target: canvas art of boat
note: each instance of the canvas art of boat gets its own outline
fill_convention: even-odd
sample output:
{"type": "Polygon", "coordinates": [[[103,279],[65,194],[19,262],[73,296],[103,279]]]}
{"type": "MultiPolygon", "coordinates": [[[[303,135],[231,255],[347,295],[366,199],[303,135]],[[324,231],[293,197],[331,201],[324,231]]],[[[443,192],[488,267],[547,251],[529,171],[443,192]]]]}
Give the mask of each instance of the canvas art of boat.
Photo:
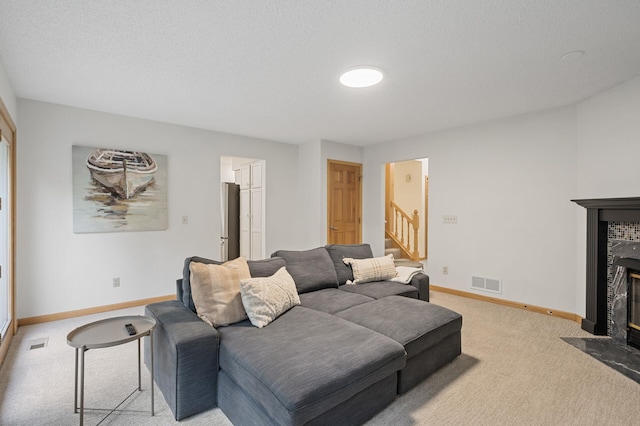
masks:
{"type": "Polygon", "coordinates": [[[142,152],[99,148],[93,150],[88,156],[86,160],[86,164],[93,178],[108,190],[123,199],[129,199],[144,190],[147,186],[153,182],[154,174],[157,169],[157,164],[149,154],[142,152]]]}

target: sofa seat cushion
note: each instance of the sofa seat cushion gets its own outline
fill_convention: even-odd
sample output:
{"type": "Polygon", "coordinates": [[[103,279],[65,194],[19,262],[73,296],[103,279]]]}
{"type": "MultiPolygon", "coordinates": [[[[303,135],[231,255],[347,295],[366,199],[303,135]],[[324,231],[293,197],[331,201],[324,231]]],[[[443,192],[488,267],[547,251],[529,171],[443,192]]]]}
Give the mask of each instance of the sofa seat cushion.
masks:
{"type": "Polygon", "coordinates": [[[403,346],[390,338],[335,316],[300,306],[296,306],[262,329],[255,328],[247,321],[218,329],[220,336],[220,369],[254,400],[260,403],[269,416],[279,424],[303,424],[323,413],[404,367],[406,358],[403,346]]]}
{"type": "Polygon", "coordinates": [[[341,290],[347,292],[361,294],[376,299],[380,299],[385,297],[397,295],[417,299],[419,294],[417,288],[411,285],[390,281],[378,281],[376,282],[372,282],[353,285],[343,285],[338,288],[341,290]]]}
{"type": "Polygon", "coordinates": [[[354,306],[373,301],[374,299],[370,297],[356,293],[344,292],[338,289],[324,289],[299,295],[301,303],[301,305],[312,309],[332,314],[339,312],[354,306]]]}
{"type": "Polygon", "coordinates": [[[404,346],[407,353],[407,359],[411,359],[418,354],[435,345],[451,334],[460,332],[462,324],[462,318],[460,314],[443,307],[426,302],[398,296],[391,296],[365,304],[353,307],[335,314],[339,317],[363,326],[391,338],[404,346]]]}

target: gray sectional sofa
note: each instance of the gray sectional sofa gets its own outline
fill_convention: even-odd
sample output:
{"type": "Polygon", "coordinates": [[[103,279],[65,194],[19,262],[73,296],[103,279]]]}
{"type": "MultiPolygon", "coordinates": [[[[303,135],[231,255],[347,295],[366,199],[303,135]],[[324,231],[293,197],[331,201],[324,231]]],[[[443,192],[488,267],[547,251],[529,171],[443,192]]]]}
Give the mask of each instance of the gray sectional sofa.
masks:
{"type": "Polygon", "coordinates": [[[394,399],[455,358],[461,351],[460,332],[463,318],[455,312],[429,303],[429,277],[423,274],[416,275],[409,284],[387,281],[350,285],[345,283],[354,278],[351,269],[341,260],[345,257],[363,259],[373,257],[369,245],[330,245],[306,251],[278,251],[269,259],[248,262],[251,277],[270,277],[284,265],[294,280],[302,304],[287,311],[264,328],[255,328],[248,320],[215,329],[204,322],[196,315],[190,287],[189,266],[191,262],[214,263],[218,262],[197,257],[186,258],[183,278],[177,281],[177,300],[148,305],[144,311],[158,322],[154,336],[155,380],[177,421],[218,406],[235,425],[361,424],[390,404],[394,399]]]}

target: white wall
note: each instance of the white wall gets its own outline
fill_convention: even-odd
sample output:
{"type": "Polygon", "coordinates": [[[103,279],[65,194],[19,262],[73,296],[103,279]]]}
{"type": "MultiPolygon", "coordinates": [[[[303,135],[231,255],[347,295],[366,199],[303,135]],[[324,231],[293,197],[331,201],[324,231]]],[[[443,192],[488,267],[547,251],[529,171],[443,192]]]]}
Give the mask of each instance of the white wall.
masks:
{"type": "Polygon", "coordinates": [[[470,288],[471,275],[503,279],[503,294],[496,297],[575,313],[576,230],[575,225],[575,205],[568,201],[575,195],[576,175],[575,108],[567,107],[480,124],[410,139],[364,148],[365,178],[364,187],[365,197],[364,240],[370,242],[376,254],[383,254],[384,163],[408,159],[429,157],[429,258],[426,262],[426,270],[434,284],[464,291],[475,291],[470,288]],[[442,217],[445,213],[458,215],[458,225],[442,224],[442,217]],[[450,267],[448,276],[441,273],[443,265],[450,267]]]}
{"type": "MultiPolygon", "coordinates": [[[[321,141],[318,140],[299,146],[299,170],[298,203],[301,217],[299,223],[300,228],[298,232],[301,242],[295,247],[281,247],[284,249],[308,249],[320,246],[326,244],[326,225],[322,223],[322,200],[323,196],[322,189],[321,141]]],[[[326,193],[324,197],[326,200],[326,193]]]]}
{"type": "Polygon", "coordinates": [[[220,211],[219,206],[220,156],[254,157],[266,160],[267,180],[266,233],[267,253],[300,244],[294,229],[298,229],[297,187],[291,192],[291,186],[296,185],[298,173],[298,146],[267,141],[20,99],[17,104],[20,121],[18,150],[17,261],[17,317],[22,318],[171,294],[175,294],[175,279],[180,277],[184,259],[190,255],[219,258],[220,211]],[[72,229],[72,194],[71,145],[100,146],[143,150],[168,156],[169,229],[165,231],[92,234],[74,234],[72,229]],[[121,277],[121,288],[112,288],[113,277],[121,277]],[[180,224],[183,215],[189,216],[189,225],[180,224]]]}
{"type": "Polygon", "coordinates": [[[3,63],[0,57],[0,98],[4,104],[8,111],[11,116],[12,120],[17,124],[17,100],[13,89],[7,75],[3,63]]]}
{"type": "MultiPolygon", "coordinates": [[[[577,189],[575,199],[630,197],[640,197],[640,77],[639,77],[577,104],[577,189]]],[[[578,261],[576,275],[576,297],[579,315],[585,315],[586,247],[586,209],[577,206],[577,245],[578,261]]]]}

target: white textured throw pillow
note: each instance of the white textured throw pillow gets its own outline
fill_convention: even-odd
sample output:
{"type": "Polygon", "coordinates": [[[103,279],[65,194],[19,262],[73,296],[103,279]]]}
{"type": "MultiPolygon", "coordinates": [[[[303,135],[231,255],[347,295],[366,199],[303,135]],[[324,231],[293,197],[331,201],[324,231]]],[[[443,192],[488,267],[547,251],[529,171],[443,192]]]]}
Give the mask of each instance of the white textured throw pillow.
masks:
{"type": "Polygon", "coordinates": [[[252,324],[257,327],[261,328],[267,325],[292,307],[300,304],[300,300],[294,280],[283,266],[275,274],[270,277],[252,278],[241,280],[240,290],[243,305],[248,316],[252,324]]]}
{"type": "Polygon", "coordinates": [[[354,281],[347,281],[346,284],[358,284],[376,281],[388,280],[397,276],[393,254],[390,254],[382,257],[363,259],[344,258],[343,261],[346,264],[351,266],[354,277],[354,281]]]}

